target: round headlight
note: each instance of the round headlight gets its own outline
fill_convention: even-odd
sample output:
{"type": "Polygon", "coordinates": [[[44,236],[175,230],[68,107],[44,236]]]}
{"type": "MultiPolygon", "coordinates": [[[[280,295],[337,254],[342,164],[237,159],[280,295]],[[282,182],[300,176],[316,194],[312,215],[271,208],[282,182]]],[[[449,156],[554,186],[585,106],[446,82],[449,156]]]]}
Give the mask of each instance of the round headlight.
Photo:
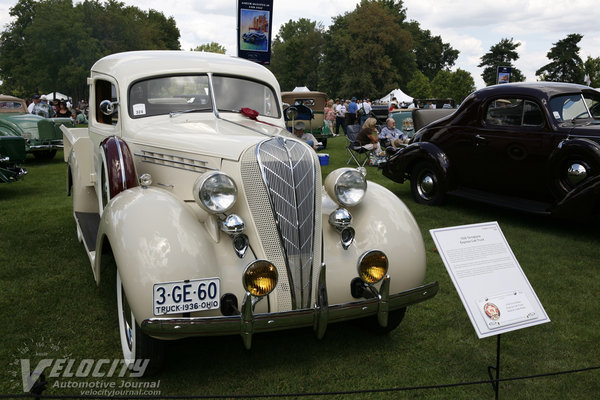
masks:
{"type": "Polygon", "coordinates": [[[339,176],[335,183],[335,195],[337,199],[342,205],[350,207],[359,204],[362,200],[366,192],[367,184],[365,177],[361,172],[355,169],[348,169],[339,176]]]}
{"type": "Polygon", "coordinates": [[[265,260],[256,260],[249,265],[246,269],[243,276],[243,285],[247,292],[254,296],[260,297],[268,295],[276,286],[278,279],[278,273],[276,267],[271,263],[265,260]]]}
{"type": "Polygon", "coordinates": [[[365,283],[370,285],[378,282],[386,276],[388,268],[388,260],[386,255],[382,251],[376,250],[372,250],[363,254],[360,259],[358,265],[358,272],[360,277],[365,283]]]}
{"type": "Polygon", "coordinates": [[[237,198],[237,188],[234,181],[227,175],[218,171],[213,171],[201,175],[196,181],[193,189],[194,193],[194,197],[197,203],[208,212],[217,214],[227,212],[234,204],[237,198]]]}

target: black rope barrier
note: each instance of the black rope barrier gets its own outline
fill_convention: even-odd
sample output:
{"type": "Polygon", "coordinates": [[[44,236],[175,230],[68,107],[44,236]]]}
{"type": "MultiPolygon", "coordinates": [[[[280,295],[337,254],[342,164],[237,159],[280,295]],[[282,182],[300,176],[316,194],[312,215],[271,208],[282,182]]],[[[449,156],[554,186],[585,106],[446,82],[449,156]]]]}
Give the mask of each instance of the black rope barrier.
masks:
{"type": "Polygon", "coordinates": [[[600,366],[594,366],[585,368],[515,377],[503,378],[496,380],[486,380],[467,382],[446,384],[392,388],[370,389],[327,392],[317,392],[295,393],[240,395],[215,395],[193,396],[98,396],[76,395],[44,395],[31,393],[0,395],[0,399],[34,398],[39,399],[110,399],[133,400],[143,399],[180,400],[207,399],[250,399],[273,398],[329,396],[385,393],[424,390],[431,390],[467,386],[496,384],[502,382],[536,379],[540,378],[599,370],[600,366]]]}

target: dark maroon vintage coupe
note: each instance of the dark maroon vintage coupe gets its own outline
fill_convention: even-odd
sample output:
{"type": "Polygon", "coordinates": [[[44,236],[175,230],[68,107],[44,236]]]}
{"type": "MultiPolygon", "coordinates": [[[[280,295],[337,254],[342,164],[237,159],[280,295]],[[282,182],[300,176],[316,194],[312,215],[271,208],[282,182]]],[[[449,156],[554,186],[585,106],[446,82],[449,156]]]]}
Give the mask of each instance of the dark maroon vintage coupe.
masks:
{"type": "Polygon", "coordinates": [[[398,183],[410,179],[412,195],[419,204],[439,205],[448,194],[532,212],[584,218],[600,215],[600,92],[586,86],[562,83],[538,82],[494,85],[477,91],[468,96],[454,113],[431,123],[419,130],[407,146],[391,154],[383,167],[383,174],[398,183]]]}

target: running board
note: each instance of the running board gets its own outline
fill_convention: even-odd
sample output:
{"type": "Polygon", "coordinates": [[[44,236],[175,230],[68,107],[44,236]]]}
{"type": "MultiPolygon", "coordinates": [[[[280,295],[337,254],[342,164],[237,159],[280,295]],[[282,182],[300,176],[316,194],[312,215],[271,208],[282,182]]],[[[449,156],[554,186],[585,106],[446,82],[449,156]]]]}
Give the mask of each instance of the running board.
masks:
{"type": "Polygon", "coordinates": [[[539,201],[531,200],[504,195],[492,194],[482,191],[471,189],[460,188],[447,193],[450,195],[467,199],[490,204],[501,207],[519,210],[542,215],[551,215],[552,204],[539,201]]]}

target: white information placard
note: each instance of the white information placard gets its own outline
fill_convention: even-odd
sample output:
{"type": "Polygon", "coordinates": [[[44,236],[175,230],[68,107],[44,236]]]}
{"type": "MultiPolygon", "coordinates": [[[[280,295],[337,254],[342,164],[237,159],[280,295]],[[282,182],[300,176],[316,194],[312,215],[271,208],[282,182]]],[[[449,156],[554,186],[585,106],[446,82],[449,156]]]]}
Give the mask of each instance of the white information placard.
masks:
{"type": "Polygon", "coordinates": [[[478,337],[482,338],[548,322],[550,320],[507,242],[497,222],[484,223],[429,230],[432,236],[440,255],[467,312],[478,337]]]}

